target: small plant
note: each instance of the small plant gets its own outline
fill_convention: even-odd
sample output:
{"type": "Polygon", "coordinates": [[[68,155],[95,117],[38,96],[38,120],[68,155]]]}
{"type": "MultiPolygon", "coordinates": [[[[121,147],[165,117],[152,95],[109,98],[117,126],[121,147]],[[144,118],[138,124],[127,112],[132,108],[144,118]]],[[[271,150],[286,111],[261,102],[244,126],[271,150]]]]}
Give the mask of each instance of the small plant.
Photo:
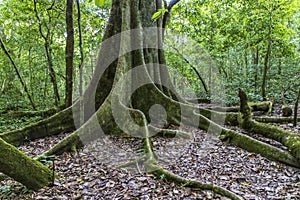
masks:
{"type": "Polygon", "coordinates": [[[162,18],[167,11],[168,13],[168,9],[166,8],[165,7],[163,2],[162,8],[158,9],[159,10],[152,15],[152,20],[156,20],[160,18],[161,16],[162,18]]]}
{"type": "Polygon", "coordinates": [[[49,156],[45,155],[41,154],[43,155],[39,155],[34,158],[36,160],[44,164],[45,165],[51,165],[52,163],[52,186],[54,185],[55,175],[55,165],[54,158],[55,160],[55,155],[51,155],[49,156]]]}
{"type": "Polygon", "coordinates": [[[161,181],[162,180],[166,178],[166,175],[165,174],[161,174],[160,177],[161,181]]]}
{"type": "Polygon", "coordinates": [[[11,196],[14,195],[14,187],[10,185],[7,185],[0,187],[0,190],[1,194],[7,197],[7,196],[11,196]]]}

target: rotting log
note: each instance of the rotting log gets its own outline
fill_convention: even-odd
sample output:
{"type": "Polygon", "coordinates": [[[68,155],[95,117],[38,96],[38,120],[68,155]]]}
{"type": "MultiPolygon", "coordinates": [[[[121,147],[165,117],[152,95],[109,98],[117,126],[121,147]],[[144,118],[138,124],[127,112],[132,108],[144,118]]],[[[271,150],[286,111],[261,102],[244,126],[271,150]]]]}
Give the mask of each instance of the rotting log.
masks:
{"type": "Polygon", "coordinates": [[[21,152],[15,147],[13,145],[9,144],[0,138],[0,172],[10,177],[24,185],[29,189],[36,190],[48,185],[53,181],[53,172],[48,168],[38,161],[35,160],[26,155],[21,152]]]}

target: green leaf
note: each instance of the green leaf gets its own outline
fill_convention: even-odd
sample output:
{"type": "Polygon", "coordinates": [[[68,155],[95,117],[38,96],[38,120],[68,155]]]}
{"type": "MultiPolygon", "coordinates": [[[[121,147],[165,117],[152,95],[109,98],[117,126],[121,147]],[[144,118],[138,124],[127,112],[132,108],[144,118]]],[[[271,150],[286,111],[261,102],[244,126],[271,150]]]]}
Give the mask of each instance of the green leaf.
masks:
{"type": "Polygon", "coordinates": [[[105,3],[105,0],[95,0],[95,5],[100,6],[98,7],[103,7],[105,3]]]}
{"type": "Polygon", "coordinates": [[[162,10],[159,10],[153,14],[152,18],[153,20],[157,20],[159,17],[160,19],[160,17],[162,14],[162,10]]]}

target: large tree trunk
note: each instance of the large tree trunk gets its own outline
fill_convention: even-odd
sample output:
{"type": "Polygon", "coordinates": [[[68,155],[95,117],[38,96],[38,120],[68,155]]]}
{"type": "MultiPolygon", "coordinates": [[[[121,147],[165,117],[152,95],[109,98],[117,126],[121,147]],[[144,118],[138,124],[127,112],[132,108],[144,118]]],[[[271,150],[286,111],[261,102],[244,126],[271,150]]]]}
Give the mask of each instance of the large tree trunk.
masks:
{"type": "Polygon", "coordinates": [[[42,164],[38,161],[34,160],[22,153],[16,148],[6,142],[0,138],[0,172],[1,172],[17,181],[21,183],[30,189],[37,190],[49,184],[53,179],[53,175],[51,170],[42,164]]]}

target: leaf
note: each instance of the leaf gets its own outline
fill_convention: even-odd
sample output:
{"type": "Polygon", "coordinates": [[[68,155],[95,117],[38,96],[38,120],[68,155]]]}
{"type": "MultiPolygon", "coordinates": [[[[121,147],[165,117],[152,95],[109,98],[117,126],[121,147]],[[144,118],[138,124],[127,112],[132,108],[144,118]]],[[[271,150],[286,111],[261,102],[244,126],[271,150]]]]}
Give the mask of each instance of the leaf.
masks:
{"type": "Polygon", "coordinates": [[[152,18],[153,20],[157,20],[159,17],[160,19],[160,17],[162,14],[162,10],[159,10],[153,14],[152,18]]]}
{"type": "Polygon", "coordinates": [[[95,5],[100,6],[98,7],[103,7],[105,3],[105,0],[95,0],[95,5]]]}

